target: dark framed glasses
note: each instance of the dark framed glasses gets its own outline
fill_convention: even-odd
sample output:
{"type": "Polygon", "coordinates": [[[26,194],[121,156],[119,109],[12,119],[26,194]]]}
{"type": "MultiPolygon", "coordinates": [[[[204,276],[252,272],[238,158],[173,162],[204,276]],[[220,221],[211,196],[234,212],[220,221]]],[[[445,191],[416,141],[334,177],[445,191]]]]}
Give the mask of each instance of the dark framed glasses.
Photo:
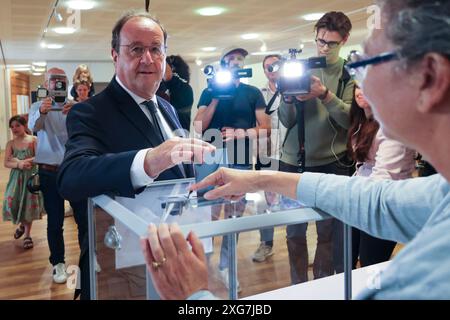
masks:
{"type": "Polygon", "coordinates": [[[375,65],[387,62],[394,60],[399,59],[398,53],[394,52],[388,52],[377,55],[372,57],[362,54],[357,51],[352,51],[349,56],[348,63],[345,67],[349,73],[358,84],[361,85],[366,75],[367,71],[367,67],[371,65],[375,65]]]}
{"type": "Polygon", "coordinates": [[[322,39],[318,38],[315,39],[315,40],[319,47],[324,47],[326,45],[331,49],[337,48],[342,42],[330,41],[326,41],[322,39]]]}

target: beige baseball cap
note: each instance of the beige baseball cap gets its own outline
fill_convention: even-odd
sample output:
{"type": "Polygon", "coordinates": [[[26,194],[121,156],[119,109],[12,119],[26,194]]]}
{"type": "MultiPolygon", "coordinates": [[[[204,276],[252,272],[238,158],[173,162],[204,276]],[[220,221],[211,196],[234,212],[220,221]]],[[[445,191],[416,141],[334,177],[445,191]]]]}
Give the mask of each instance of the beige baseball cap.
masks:
{"type": "Polygon", "coordinates": [[[223,61],[224,57],[232,53],[237,52],[241,53],[245,58],[248,54],[248,51],[240,47],[236,46],[230,46],[223,49],[221,56],[221,61],[223,61]]]}

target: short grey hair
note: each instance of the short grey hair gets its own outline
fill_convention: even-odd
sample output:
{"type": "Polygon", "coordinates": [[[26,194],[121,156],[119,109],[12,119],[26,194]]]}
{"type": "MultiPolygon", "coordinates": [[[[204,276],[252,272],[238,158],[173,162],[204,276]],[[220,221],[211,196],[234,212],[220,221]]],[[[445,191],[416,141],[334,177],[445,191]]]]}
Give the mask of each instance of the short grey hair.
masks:
{"type": "Polygon", "coordinates": [[[167,42],[167,33],[162,25],[159,20],[154,17],[149,13],[145,11],[131,10],[124,13],[115,24],[113,28],[112,33],[111,48],[115,50],[118,54],[120,50],[120,34],[122,29],[126,22],[132,19],[137,17],[146,18],[156,23],[161,29],[163,33],[164,37],[164,46],[167,42]]]}
{"type": "Polygon", "coordinates": [[[450,0],[377,0],[382,7],[383,12],[387,15],[386,35],[388,39],[392,41],[401,57],[406,59],[407,63],[414,63],[428,53],[433,52],[441,54],[450,60],[450,0]]]}

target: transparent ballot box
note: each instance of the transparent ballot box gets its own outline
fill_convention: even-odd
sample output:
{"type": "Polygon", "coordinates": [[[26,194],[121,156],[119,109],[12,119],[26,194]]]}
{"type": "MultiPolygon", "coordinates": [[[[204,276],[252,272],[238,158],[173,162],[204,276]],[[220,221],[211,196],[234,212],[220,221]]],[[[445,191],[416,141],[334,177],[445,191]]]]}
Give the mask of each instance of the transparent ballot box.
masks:
{"type": "MultiPolygon", "coordinates": [[[[90,290],[92,299],[159,299],[146,268],[140,244],[140,238],[147,235],[149,223],[178,223],[185,237],[192,230],[202,241],[206,253],[208,266],[209,290],[217,296],[226,299],[237,299],[289,286],[300,281],[293,281],[292,268],[303,264],[306,273],[301,281],[306,281],[344,271],[320,270],[323,261],[316,262],[319,250],[328,264],[333,264],[333,248],[322,245],[324,230],[336,225],[335,220],[325,213],[312,208],[303,207],[299,202],[277,194],[260,192],[247,194],[243,200],[233,202],[224,200],[208,201],[194,192],[189,195],[187,189],[194,179],[185,179],[153,183],[134,198],[112,197],[104,195],[89,199],[89,220],[90,290]],[[264,262],[256,251],[260,243],[260,238],[266,231],[273,240],[273,251],[264,256],[264,262]],[[286,233],[286,226],[298,225],[293,237],[297,244],[287,246],[286,233]]],[[[338,255],[341,259],[341,265],[345,270],[345,280],[341,287],[347,298],[351,297],[351,270],[350,233],[349,228],[340,224],[336,230],[341,236],[338,255]]]]}

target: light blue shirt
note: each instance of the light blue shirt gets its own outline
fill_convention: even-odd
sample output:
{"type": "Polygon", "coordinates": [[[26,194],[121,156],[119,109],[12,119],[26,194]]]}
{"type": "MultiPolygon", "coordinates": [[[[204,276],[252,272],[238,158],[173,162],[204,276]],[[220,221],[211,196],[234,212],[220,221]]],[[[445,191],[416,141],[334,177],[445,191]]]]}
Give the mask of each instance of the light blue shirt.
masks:
{"type": "Polygon", "coordinates": [[[63,160],[65,149],[65,144],[68,140],[68,136],[66,126],[66,115],[59,111],[50,111],[45,115],[41,115],[39,111],[42,102],[39,101],[32,104],[29,114],[28,126],[30,130],[37,133],[37,148],[35,158],[35,163],[59,166],[63,160]]]}
{"type": "MultiPolygon", "coordinates": [[[[350,177],[313,173],[305,173],[300,180],[297,189],[297,198],[307,206],[314,207],[329,213],[340,220],[374,236],[406,244],[404,248],[396,255],[387,268],[379,273],[379,284],[372,288],[368,288],[357,294],[357,299],[450,299],[450,184],[439,174],[429,177],[395,181],[387,180],[374,180],[363,177],[350,177]]],[[[201,291],[190,297],[201,299],[214,298],[210,292],[201,291]]]]}

